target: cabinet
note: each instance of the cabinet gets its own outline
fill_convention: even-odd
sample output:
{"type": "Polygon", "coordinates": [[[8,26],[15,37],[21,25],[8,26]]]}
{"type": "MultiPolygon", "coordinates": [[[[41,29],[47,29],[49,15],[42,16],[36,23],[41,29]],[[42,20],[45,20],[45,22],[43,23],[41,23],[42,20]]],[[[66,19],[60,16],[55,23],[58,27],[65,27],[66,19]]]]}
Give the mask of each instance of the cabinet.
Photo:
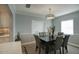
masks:
{"type": "Polygon", "coordinates": [[[11,12],[9,8],[8,9],[8,5],[0,5],[0,43],[9,42],[10,40],[11,35],[10,37],[11,34],[10,29],[11,25],[10,21],[11,23],[11,12]],[[7,35],[8,35],[8,36],[7,37],[7,35]]]}
{"type": "Polygon", "coordinates": [[[9,36],[3,36],[1,37],[0,35],[0,43],[10,42],[9,41],[9,36]]]}
{"type": "Polygon", "coordinates": [[[1,13],[0,16],[0,27],[9,27],[9,22],[10,24],[9,20],[9,16],[8,13],[1,13]]]}

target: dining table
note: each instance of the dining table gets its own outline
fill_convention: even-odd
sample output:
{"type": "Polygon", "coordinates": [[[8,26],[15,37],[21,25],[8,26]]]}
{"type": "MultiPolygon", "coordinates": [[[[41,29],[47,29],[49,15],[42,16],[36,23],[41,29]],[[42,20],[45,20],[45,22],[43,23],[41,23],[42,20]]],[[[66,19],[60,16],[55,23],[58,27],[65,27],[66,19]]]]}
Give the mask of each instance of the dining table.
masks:
{"type": "MultiPolygon", "coordinates": [[[[49,52],[49,47],[53,45],[56,40],[56,37],[60,36],[58,35],[53,35],[53,37],[48,35],[47,36],[43,36],[39,37],[41,36],[38,37],[44,42],[45,49],[45,53],[48,54],[49,52]]],[[[63,39],[65,37],[63,34],[63,39]]]]}
{"type": "Polygon", "coordinates": [[[48,36],[42,36],[44,37],[39,37],[44,43],[43,44],[45,47],[45,53],[48,54],[49,52],[49,46],[51,46],[56,39],[54,38],[56,37],[48,36]]]}

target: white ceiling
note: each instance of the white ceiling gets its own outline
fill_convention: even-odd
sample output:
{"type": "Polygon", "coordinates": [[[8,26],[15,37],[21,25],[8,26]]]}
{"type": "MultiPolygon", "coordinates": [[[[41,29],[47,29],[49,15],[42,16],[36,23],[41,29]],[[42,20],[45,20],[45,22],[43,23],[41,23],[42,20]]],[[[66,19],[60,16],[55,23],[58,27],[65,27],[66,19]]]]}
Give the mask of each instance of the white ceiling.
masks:
{"type": "Polygon", "coordinates": [[[79,4],[31,4],[31,7],[30,8],[26,8],[25,5],[26,4],[19,4],[15,5],[16,7],[16,13],[21,14],[31,15],[35,16],[33,15],[38,16],[42,16],[43,15],[44,16],[48,14],[48,9],[51,8],[52,9],[52,13],[56,16],[60,16],[66,14],[77,11],[79,10],[79,4]]]}

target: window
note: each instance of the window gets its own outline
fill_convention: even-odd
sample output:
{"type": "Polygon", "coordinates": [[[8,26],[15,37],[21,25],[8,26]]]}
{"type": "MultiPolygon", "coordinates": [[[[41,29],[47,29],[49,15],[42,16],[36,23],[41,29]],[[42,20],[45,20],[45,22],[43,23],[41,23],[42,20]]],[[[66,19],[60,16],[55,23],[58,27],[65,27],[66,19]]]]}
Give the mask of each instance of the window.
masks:
{"type": "Polygon", "coordinates": [[[71,20],[61,21],[61,32],[63,32],[65,34],[69,34],[73,35],[73,19],[71,20]]]}

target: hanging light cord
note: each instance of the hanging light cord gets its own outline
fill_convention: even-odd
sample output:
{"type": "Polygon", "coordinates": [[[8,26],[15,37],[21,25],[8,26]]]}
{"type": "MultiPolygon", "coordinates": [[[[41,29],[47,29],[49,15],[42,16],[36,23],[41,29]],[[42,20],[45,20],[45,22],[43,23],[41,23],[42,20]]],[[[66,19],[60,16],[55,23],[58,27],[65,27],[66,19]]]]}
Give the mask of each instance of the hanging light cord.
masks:
{"type": "Polygon", "coordinates": [[[51,8],[49,8],[49,14],[51,14],[51,8]]]}

